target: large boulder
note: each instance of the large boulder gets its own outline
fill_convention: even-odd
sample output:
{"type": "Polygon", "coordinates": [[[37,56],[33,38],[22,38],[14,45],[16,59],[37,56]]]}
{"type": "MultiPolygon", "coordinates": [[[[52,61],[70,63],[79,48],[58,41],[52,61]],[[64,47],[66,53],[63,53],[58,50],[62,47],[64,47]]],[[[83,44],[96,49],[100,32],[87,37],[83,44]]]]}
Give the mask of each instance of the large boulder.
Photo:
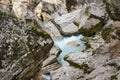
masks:
{"type": "Polygon", "coordinates": [[[72,22],[77,21],[75,22],[79,21],[80,17],[80,14],[79,16],[81,9],[77,9],[79,10],[76,10],[70,13],[62,15],[63,16],[58,17],[54,20],[52,20],[53,24],[57,27],[61,34],[65,36],[68,36],[78,33],[78,26],[77,26],[72,22]]]}
{"type": "Polygon", "coordinates": [[[103,27],[106,22],[106,16],[107,18],[106,11],[105,10],[101,8],[95,3],[91,3],[88,5],[83,5],[85,6],[85,10],[84,8],[82,15],[83,14],[81,17],[80,21],[79,25],[80,23],[79,28],[79,32],[85,36],[89,37],[95,35],[97,32],[101,31],[103,27]]]}
{"type": "Polygon", "coordinates": [[[88,19],[84,25],[80,28],[79,32],[85,36],[89,37],[94,35],[101,30],[102,30],[103,26],[103,24],[99,19],[91,18],[89,19],[88,19]]]}
{"type": "Polygon", "coordinates": [[[54,24],[50,21],[47,23],[43,26],[42,25],[42,29],[46,31],[48,33],[49,33],[52,38],[62,38],[62,35],[61,34],[54,24]]]}
{"type": "Polygon", "coordinates": [[[50,37],[47,33],[41,30],[34,27],[35,28],[33,28],[22,23],[18,22],[18,20],[9,15],[7,15],[4,13],[0,12],[0,79],[3,80],[30,80],[30,78],[34,77],[40,70],[42,63],[45,58],[47,58],[47,56],[52,46],[53,46],[53,42],[50,37]]]}
{"type": "Polygon", "coordinates": [[[80,71],[79,68],[77,68],[70,66],[64,66],[62,67],[57,70],[51,72],[51,80],[85,80],[83,79],[82,79],[84,75],[84,73],[81,69],[80,71]]]}

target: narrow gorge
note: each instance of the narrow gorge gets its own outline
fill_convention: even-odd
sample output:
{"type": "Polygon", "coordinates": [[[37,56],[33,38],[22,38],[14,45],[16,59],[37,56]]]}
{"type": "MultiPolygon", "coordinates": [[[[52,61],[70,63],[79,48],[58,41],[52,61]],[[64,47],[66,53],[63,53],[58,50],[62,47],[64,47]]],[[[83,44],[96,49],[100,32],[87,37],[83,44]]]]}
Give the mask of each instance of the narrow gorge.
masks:
{"type": "Polygon", "coordinates": [[[120,4],[120,0],[0,0],[0,80],[120,80],[120,4]]]}

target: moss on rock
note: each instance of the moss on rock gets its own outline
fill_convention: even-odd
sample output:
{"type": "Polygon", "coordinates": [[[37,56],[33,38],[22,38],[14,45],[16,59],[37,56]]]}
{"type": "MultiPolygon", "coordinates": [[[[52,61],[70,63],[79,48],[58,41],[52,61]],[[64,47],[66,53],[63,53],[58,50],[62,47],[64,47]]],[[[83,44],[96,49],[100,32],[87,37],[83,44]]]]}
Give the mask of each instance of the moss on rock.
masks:
{"type": "Polygon", "coordinates": [[[78,27],[79,27],[79,23],[75,21],[73,23],[78,27]]]}
{"type": "Polygon", "coordinates": [[[79,33],[83,35],[84,36],[85,36],[89,37],[94,35],[98,32],[102,30],[103,26],[103,23],[101,22],[97,24],[96,25],[91,27],[92,28],[87,29],[82,27],[83,28],[79,29],[79,33]]]}
{"type": "Polygon", "coordinates": [[[113,30],[112,28],[105,28],[104,30],[103,28],[102,34],[101,32],[102,38],[103,38],[105,42],[110,42],[110,37],[111,37],[110,33],[114,31],[113,30]]]}
{"type": "Polygon", "coordinates": [[[77,68],[81,69],[85,72],[83,73],[89,73],[92,72],[88,70],[89,68],[87,64],[85,63],[79,64],[72,62],[74,61],[68,60],[68,56],[67,55],[64,57],[64,61],[65,60],[71,65],[69,66],[73,66],[77,68]]]}
{"type": "Polygon", "coordinates": [[[118,80],[117,75],[112,75],[110,79],[111,80],[118,80]]]}
{"type": "Polygon", "coordinates": [[[86,46],[84,50],[81,52],[83,52],[91,48],[92,48],[90,43],[88,42],[86,42],[85,45],[86,46]]]}

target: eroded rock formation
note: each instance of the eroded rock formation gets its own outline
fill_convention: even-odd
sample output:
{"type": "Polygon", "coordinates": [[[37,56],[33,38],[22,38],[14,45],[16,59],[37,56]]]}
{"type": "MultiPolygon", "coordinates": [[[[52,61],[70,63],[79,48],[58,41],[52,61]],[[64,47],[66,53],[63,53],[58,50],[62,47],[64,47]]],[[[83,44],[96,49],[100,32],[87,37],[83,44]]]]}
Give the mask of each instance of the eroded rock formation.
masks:
{"type": "Polygon", "coordinates": [[[51,38],[46,32],[39,29],[34,28],[19,22],[18,20],[10,15],[8,15],[5,13],[0,12],[0,79],[3,80],[27,80],[33,78],[39,72],[42,65],[43,60],[45,60],[45,57],[46,59],[50,50],[53,45],[53,40],[52,42],[51,38]]]}

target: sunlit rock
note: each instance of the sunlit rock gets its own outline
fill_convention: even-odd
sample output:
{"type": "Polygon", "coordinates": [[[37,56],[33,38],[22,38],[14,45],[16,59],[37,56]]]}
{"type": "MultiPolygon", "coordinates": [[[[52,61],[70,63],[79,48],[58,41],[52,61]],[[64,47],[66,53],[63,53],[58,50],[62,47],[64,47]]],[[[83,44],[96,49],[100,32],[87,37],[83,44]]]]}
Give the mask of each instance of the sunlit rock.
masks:
{"type": "Polygon", "coordinates": [[[51,79],[53,80],[57,80],[55,79],[60,80],[72,80],[70,79],[76,80],[80,79],[81,80],[85,80],[83,79],[84,73],[81,69],[80,71],[79,68],[77,68],[70,66],[65,66],[63,67],[62,67],[57,70],[51,72],[51,79]]]}
{"type": "Polygon", "coordinates": [[[12,1],[10,0],[0,0],[0,10],[4,11],[2,12],[10,13],[12,10],[12,1]]]}
{"type": "MultiPolygon", "coordinates": [[[[35,19],[35,15],[32,8],[35,8],[34,1],[30,2],[29,0],[13,0],[12,4],[13,6],[13,10],[15,14],[18,18],[23,20],[24,21],[27,19],[35,19]],[[31,5],[31,3],[32,3],[32,4],[31,5]]],[[[36,4],[36,6],[37,6],[37,5],[36,4]]]]}
{"type": "Polygon", "coordinates": [[[41,19],[41,15],[43,6],[41,2],[35,7],[35,13],[37,16],[37,17],[41,19]]]}
{"type": "Polygon", "coordinates": [[[48,2],[48,3],[57,5],[62,4],[62,0],[44,0],[42,1],[48,2]]]}

